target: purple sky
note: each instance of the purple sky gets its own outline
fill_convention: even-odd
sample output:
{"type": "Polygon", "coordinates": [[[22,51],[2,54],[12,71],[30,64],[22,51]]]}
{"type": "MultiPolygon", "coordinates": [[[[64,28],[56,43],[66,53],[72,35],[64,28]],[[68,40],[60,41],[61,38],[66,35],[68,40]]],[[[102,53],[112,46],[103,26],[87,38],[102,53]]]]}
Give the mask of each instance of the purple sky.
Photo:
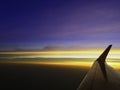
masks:
{"type": "Polygon", "coordinates": [[[116,47],[120,47],[120,1],[118,0],[1,0],[0,3],[0,13],[1,11],[0,18],[0,50],[6,50],[19,48],[28,49],[37,49],[51,46],[64,47],[98,47],[102,47],[107,45],[112,44],[116,47]]]}

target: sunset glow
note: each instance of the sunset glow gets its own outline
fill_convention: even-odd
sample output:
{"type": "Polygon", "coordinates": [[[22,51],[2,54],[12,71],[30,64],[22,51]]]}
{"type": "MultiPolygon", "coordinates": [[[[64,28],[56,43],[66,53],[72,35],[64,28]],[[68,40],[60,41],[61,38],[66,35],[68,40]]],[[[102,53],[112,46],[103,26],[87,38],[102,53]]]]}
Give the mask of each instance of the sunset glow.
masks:
{"type": "MultiPolygon", "coordinates": [[[[61,50],[57,51],[25,51],[11,52],[0,52],[0,54],[3,54],[8,55],[6,54],[13,55],[23,55],[24,58],[26,55],[32,58],[38,57],[39,58],[95,58],[99,57],[99,56],[103,51],[103,49],[89,49],[87,50],[67,50],[59,51],[61,50]]],[[[109,53],[108,58],[116,59],[120,59],[120,49],[113,49],[110,51],[110,55],[109,53]]]]}
{"type": "MultiPolygon", "coordinates": [[[[70,66],[77,67],[75,66],[80,67],[89,67],[89,69],[92,65],[94,61],[67,61],[63,60],[65,61],[52,61],[42,62],[38,61],[40,62],[36,61],[28,61],[30,62],[22,61],[12,61],[14,62],[8,61],[4,63],[8,63],[21,64],[28,64],[41,65],[49,65],[62,66],[70,66]]],[[[116,69],[120,69],[120,61],[116,62],[113,62],[107,61],[107,64],[111,66],[116,69]]],[[[113,59],[113,61],[114,61],[114,60],[113,59]]]]}

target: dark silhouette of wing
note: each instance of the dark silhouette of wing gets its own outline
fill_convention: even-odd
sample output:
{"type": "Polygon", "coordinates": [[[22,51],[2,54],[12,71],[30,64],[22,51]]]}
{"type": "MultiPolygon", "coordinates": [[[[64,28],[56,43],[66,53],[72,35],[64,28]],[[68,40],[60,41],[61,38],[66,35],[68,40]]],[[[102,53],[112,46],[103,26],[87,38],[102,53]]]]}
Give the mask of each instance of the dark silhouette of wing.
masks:
{"type": "Polygon", "coordinates": [[[106,80],[108,80],[107,75],[107,73],[105,67],[105,61],[108,54],[112,46],[113,45],[109,45],[107,49],[103,52],[97,60],[99,64],[102,71],[103,75],[106,80]]]}
{"type": "Polygon", "coordinates": [[[91,68],[84,78],[81,83],[77,89],[78,90],[120,90],[120,74],[111,67],[108,65],[107,65],[105,61],[108,54],[112,46],[113,45],[109,45],[106,49],[100,56],[93,64],[91,68]]]}

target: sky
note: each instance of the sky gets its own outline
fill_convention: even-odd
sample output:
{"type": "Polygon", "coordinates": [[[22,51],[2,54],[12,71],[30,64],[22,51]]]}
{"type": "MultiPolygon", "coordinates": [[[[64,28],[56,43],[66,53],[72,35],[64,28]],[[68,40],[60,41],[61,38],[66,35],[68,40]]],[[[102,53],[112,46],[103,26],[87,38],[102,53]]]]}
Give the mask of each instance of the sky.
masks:
{"type": "Polygon", "coordinates": [[[120,47],[120,4],[119,6],[120,1],[118,0],[0,0],[0,50],[4,50],[25,49],[43,49],[66,48],[70,48],[97,47],[106,47],[110,44],[113,44],[114,47],[120,47]]]}

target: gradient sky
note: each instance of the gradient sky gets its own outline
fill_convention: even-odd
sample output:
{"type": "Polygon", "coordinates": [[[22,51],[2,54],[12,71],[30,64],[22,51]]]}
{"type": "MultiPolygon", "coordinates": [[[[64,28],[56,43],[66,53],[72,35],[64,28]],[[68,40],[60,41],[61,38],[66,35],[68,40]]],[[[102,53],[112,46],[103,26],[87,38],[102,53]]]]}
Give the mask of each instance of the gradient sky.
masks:
{"type": "Polygon", "coordinates": [[[0,0],[0,50],[8,50],[20,48],[25,49],[40,49],[63,47],[61,48],[72,47],[101,47],[106,46],[113,43],[114,47],[120,47],[120,1],[118,0],[0,0]]]}

